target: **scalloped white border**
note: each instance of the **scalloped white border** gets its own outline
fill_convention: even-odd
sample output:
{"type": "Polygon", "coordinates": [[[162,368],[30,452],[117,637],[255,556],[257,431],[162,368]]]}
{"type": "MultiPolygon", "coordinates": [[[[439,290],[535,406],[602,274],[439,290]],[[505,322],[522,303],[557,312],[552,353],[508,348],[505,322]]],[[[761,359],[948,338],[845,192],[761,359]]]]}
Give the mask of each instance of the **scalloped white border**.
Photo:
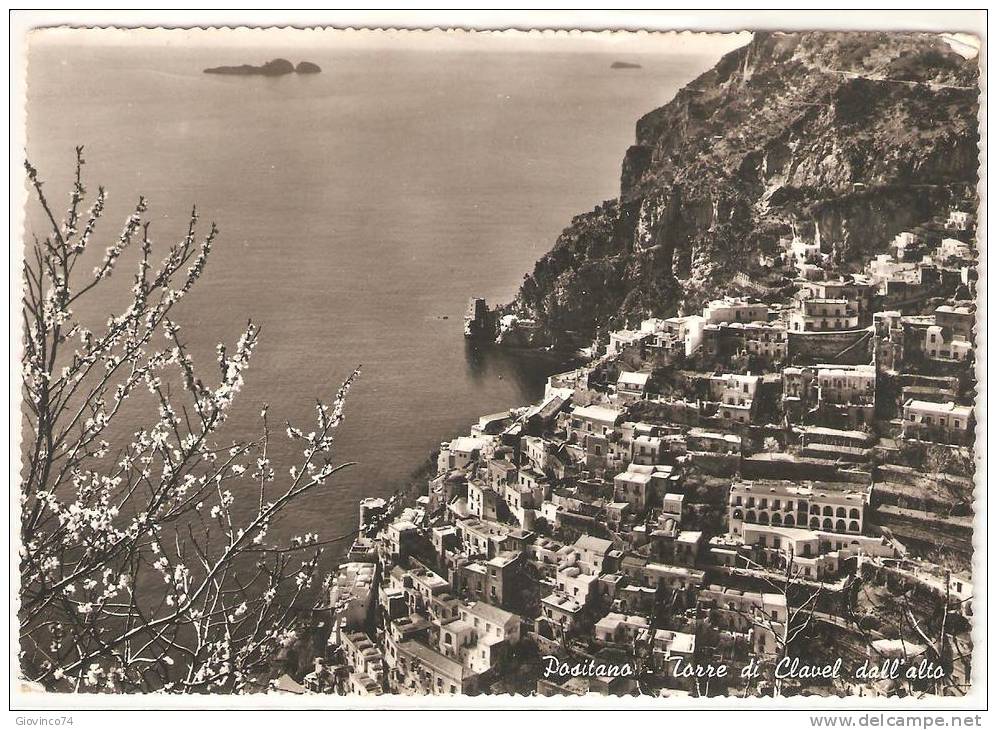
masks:
{"type": "MultiPolygon", "coordinates": [[[[22,692],[16,680],[16,617],[13,612],[7,642],[11,709],[43,711],[50,716],[69,710],[230,709],[589,709],[804,710],[812,713],[854,710],[925,713],[929,710],[969,713],[987,707],[987,548],[986,521],[987,381],[986,322],[987,300],[987,31],[984,11],[804,11],[794,10],[740,11],[695,10],[691,11],[393,11],[375,10],[331,11],[11,11],[8,77],[11,82],[10,133],[10,242],[19,242],[26,196],[20,162],[25,146],[26,37],[35,28],[86,28],[109,35],[215,33],[246,35],[332,32],[354,38],[381,38],[418,33],[438,34],[441,39],[468,34],[494,36],[496,43],[517,38],[548,39],[611,35],[614,39],[679,37],[692,32],[733,32],[745,30],[896,30],[969,33],[980,39],[980,143],[979,280],[977,298],[977,493],[974,529],[974,642],[973,689],[967,697],[918,700],[862,698],[701,699],[675,700],[590,696],[578,698],[510,697],[449,698],[384,696],[376,698],[312,696],[292,698],[263,695],[240,697],[190,697],[33,694],[22,692]]],[[[10,427],[19,421],[19,352],[20,246],[10,245],[10,253],[11,417],[7,424],[12,456],[20,452],[20,434],[10,427]]],[[[8,548],[11,580],[17,571],[17,503],[13,490],[8,548]]],[[[747,725],[778,723],[788,716],[765,712],[762,716],[744,716],[747,725]]],[[[119,724],[126,716],[103,713],[76,719],[82,724],[87,717],[105,724],[119,724]]],[[[10,485],[18,481],[18,459],[10,458],[10,485]]],[[[696,722],[692,713],[681,713],[696,722]]]]}

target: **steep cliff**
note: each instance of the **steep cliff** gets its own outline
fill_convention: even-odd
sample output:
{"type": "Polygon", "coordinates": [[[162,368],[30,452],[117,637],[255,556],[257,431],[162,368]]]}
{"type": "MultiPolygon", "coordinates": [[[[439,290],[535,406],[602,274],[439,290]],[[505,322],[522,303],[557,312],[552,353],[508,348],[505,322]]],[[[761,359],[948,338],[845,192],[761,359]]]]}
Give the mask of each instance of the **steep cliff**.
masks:
{"type": "Polygon", "coordinates": [[[749,44],[723,57],[716,66],[678,92],[672,101],[637,121],[636,141],[623,158],[620,197],[574,219],[524,282],[516,300],[503,310],[538,321],[553,340],[566,331],[588,336],[599,326],[619,326],[643,316],[669,316],[700,307],[704,300],[724,292],[735,274],[758,268],[759,253],[776,254],[780,238],[796,232],[808,238],[819,234],[823,247],[845,269],[883,250],[896,233],[957,205],[975,205],[977,174],[978,61],[958,55],[938,36],[924,34],[834,33],[757,34],[749,44]]]}

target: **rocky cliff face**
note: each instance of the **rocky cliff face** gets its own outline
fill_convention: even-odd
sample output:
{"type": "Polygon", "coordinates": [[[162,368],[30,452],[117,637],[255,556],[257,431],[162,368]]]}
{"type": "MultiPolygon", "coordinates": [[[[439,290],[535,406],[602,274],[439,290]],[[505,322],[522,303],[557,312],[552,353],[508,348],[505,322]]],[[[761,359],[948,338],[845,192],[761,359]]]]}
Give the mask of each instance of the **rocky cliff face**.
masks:
{"type": "Polygon", "coordinates": [[[503,311],[538,321],[552,340],[569,331],[588,337],[600,326],[620,326],[644,316],[666,316],[695,311],[707,299],[725,292],[735,274],[758,268],[759,253],[776,254],[780,238],[796,233],[808,237],[819,235],[823,247],[845,269],[883,250],[896,233],[957,205],[976,206],[978,85],[977,59],[964,59],[937,36],[924,34],[834,33],[765,34],[722,58],[716,66],[678,92],[673,101],[638,120],[635,143],[623,158],[620,197],[574,219],[524,282],[516,300],[503,311]]]}

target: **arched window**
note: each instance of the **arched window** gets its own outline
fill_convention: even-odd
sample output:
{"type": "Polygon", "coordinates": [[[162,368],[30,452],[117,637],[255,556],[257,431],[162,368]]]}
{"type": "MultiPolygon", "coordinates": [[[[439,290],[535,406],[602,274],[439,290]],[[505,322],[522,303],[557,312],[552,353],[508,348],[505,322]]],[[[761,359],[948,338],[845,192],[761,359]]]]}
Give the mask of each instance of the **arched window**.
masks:
{"type": "Polygon", "coordinates": [[[743,515],[742,510],[738,508],[739,509],[734,509],[732,513],[732,518],[736,520],[741,520],[743,519],[743,515]]]}
{"type": "Polygon", "coordinates": [[[769,525],[769,517],[767,512],[762,511],[759,513],[758,520],[759,524],[765,525],[769,525]]]}
{"type": "Polygon", "coordinates": [[[856,520],[860,519],[860,511],[856,508],[851,508],[849,515],[850,519],[856,520]]]}
{"type": "Polygon", "coordinates": [[[846,525],[844,519],[838,519],[835,525],[835,530],[838,532],[846,532],[846,525]]]}
{"type": "Polygon", "coordinates": [[[820,514],[820,507],[816,504],[812,504],[810,507],[810,513],[813,514],[820,514]]]}
{"type": "Polygon", "coordinates": [[[824,506],[823,511],[823,515],[828,516],[833,516],[833,508],[830,506],[824,506]]]}
{"type": "Polygon", "coordinates": [[[845,518],[847,515],[846,509],[843,507],[839,506],[836,511],[836,516],[840,518],[845,518]]]}
{"type": "Polygon", "coordinates": [[[756,523],[756,513],[752,510],[747,510],[745,517],[745,521],[752,523],[756,523]]]}
{"type": "Polygon", "coordinates": [[[784,521],[784,525],[788,527],[795,527],[795,519],[792,514],[788,514],[784,521]]]}
{"type": "Polygon", "coordinates": [[[860,532],[860,527],[858,521],[852,520],[849,524],[849,531],[856,532],[860,532]]]}
{"type": "Polygon", "coordinates": [[[823,521],[823,525],[824,529],[829,530],[833,530],[833,523],[832,519],[825,517],[823,521]]]}
{"type": "Polygon", "coordinates": [[[783,524],[782,516],[777,512],[773,513],[771,521],[772,525],[779,526],[783,524]]]}
{"type": "Polygon", "coordinates": [[[813,529],[819,529],[820,525],[820,518],[815,516],[810,518],[810,527],[813,529]]]}

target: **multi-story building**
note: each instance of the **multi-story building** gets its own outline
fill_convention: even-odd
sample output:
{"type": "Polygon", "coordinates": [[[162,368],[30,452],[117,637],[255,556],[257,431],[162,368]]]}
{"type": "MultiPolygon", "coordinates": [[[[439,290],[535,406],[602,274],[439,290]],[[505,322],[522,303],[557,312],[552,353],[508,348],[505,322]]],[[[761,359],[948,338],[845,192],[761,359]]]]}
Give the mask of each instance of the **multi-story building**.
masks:
{"type": "Polygon", "coordinates": [[[630,461],[635,464],[642,465],[655,465],[660,464],[666,451],[665,442],[660,436],[644,435],[640,435],[633,440],[630,455],[630,461]]]}
{"type": "Polygon", "coordinates": [[[874,316],[874,333],[876,365],[880,370],[898,372],[907,361],[916,356],[952,363],[965,361],[973,350],[973,329],[975,325],[975,314],[970,307],[962,306],[944,305],[939,307],[930,315],[903,315],[898,311],[877,312],[874,316]]]}
{"type": "Polygon", "coordinates": [[[515,597],[516,583],[521,574],[522,566],[521,554],[509,551],[502,553],[486,561],[474,561],[461,566],[461,586],[472,600],[481,601],[502,608],[510,607],[515,597]]]}
{"type": "Polygon", "coordinates": [[[396,520],[382,530],[386,539],[382,543],[385,549],[393,559],[403,559],[410,555],[418,541],[419,537],[418,527],[408,520],[396,520]]]}
{"type": "Polygon", "coordinates": [[[760,322],[767,322],[769,309],[767,304],[759,302],[753,302],[740,298],[727,297],[722,299],[709,302],[704,308],[702,317],[704,321],[704,325],[737,322],[743,323],[760,322]]]}
{"type": "Polygon", "coordinates": [[[744,424],[751,423],[757,410],[755,406],[755,398],[761,378],[750,374],[728,374],[711,376],[709,380],[710,399],[719,404],[717,414],[722,422],[744,424]]]}
{"type": "Polygon", "coordinates": [[[859,313],[848,299],[813,298],[800,301],[797,309],[790,314],[789,324],[791,332],[818,332],[851,330],[859,327],[859,313]]]}
{"type": "Polygon", "coordinates": [[[607,349],[607,355],[613,356],[618,355],[628,348],[636,348],[642,352],[645,344],[653,339],[653,336],[649,333],[638,330],[618,330],[610,333],[607,349]]]}
{"type": "Polygon", "coordinates": [[[973,308],[963,305],[943,305],[936,308],[934,312],[935,324],[952,332],[952,337],[972,342],[976,317],[973,308]]]}
{"type": "Polygon", "coordinates": [[[969,244],[954,238],[945,238],[940,243],[936,252],[936,259],[942,263],[950,259],[956,259],[971,260],[973,256],[972,248],[969,244]]]}
{"type": "Polygon", "coordinates": [[[560,638],[575,631],[583,622],[584,612],[584,605],[563,593],[555,591],[541,599],[541,617],[553,633],[555,638],[560,638]]]}
{"type": "Polygon", "coordinates": [[[697,601],[699,609],[707,615],[706,620],[714,627],[745,634],[754,652],[760,655],[776,656],[785,645],[789,614],[785,595],[778,593],[764,593],[740,590],[723,586],[711,585],[700,592],[697,601]]]}
{"type": "Polygon", "coordinates": [[[675,491],[681,477],[671,465],[643,465],[631,463],[625,471],[615,476],[613,482],[613,500],[619,502],[625,502],[638,511],[643,511],[653,503],[657,503],[663,494],[675,491]]]}
{"type": "Polygon", "coordinates": [[[955,209],[951,209],[947,221],[947,226],[957,230],[967,230],[973,225],[974,217],[972,213],[955,209]]]}
{"type": "Polygon", "coordinates": [[[614,408],[592,405],[594,406],[574,406],[568,423],[567,434],[569,442],[585,445],[593,438],[602,443],[617,431],[617,427],[622,420],[623,415],[622,411],[614,408]]]}
{"type": "Polygon", "coordinates": [[[640,636],[639,639],[645,640],[650,639],[651,649],[651,665],[657,672],[670,673],[674,671],[676,665],[673,659],[681,658],[688,663],[693,660],[696,650],[696,638],[695,634],[662,629],[655,629],[653,636],[640,636]]]}
{"type": "Polygon", "coordinates": [[[844,300],[848,303],[847,312],[861,316],[871,311],[876,290],[876,285],[870,278],[860,275],[855,275],[847,279],[823,280],[808,282],[802,282],[797,296],[799,300],[820,300],[837,301],[844,300]]]}
{"type": "Polygon", "coordinates": [[[892,284],[901,284],[916,285],[922,282],[923,261],[914,262],[898,261],[889,254],[879,254],[868,262],[865,271],[876,286],[878,294],[885,294],[892,284]]]}
{"type": "Polygon", "coordinates": [[[494,488],[489,484],[472,479],[467,482],[467,502],[470,513],[477,517],[488,520],[498,520],[498,512],[499,496],[494,488]]]}
{"type": "Polygon", "coordinates": [[[651,338],[648,343],[648,347],[675,355],[681,355],[690,356],[698,350],[702,339],[702,335],[705,319],[697,315],[690,315],[665,319],[652,318],[645,320],[641,323],[641,331],[651,334],[651,338]]]}
{"type": "Polygon", "coordinates": [[[361,632],[343,633],[340,645],[343,651],[343,655],[349,670],[349,690],[351,694],[378,695],[382,693],[384,683],[386,679],[384,656],[381,650],[370,638],[366,633],[361,632]]]}
{"type": "Polygon", "coordinates": [[[791,482],[768,480],[747,481],[739,480],[732,483],[728,503],[728,521],[730,532],[735,535],[742,535],[747,525],[799,528],[858,535],[863,533],[865,508],[869,498],[868,492],[849,488],[833,488],[821,483],[798,484],[791,482]]]}
{"type": "Polygon", "coordinates": [[[616,392],[618,397],[622,402],[627,403],[644,399],[647,394],[647,389],[650,373],[629,372],[625,371],[620,373],[616,386],[616,392]]]}
{"type": "Polygon", "coordinates": [[[818,413],[823,425],[835,427],[838,423],[850,428],[872,424],[875,414],[876,370],[872,365],[818,365],[817,370],[817,401],[818,413]]]}
{"type": "Polygon", "coordinates": [[[391,673],[391,686],[397,692],[403,694],[448,695],[467,694],[473,693],[477,685],[477,674],[469,669],[461,661],[446,656],[416,639],[388,643],[389,652],[393,653],[394,667],[391,673]]]}
{"type": "Polygon", "coordinates": [[[377,592],[376,587],[378,572],[378,564],[369,562],[348,562],[340,565],[338,570],[331,583],[329,590],[329,605],[332,612],[334,633],[362,630],[370,627],[377,592]]]}
{"type": "Polygon", "coordinates": [[[442,442],[438,462],[438,472],[443,472],[455,469],[463,469],[475,462],[488,453],[493,444],[492,438],[484,436],[463,436],[448,442],[442,442]]]}
{"type": "Polygon", "coordinates": [[[471,517],[456,523],[457,532],[461,539],[462,548],[470,555],[477,555],[490,558],[507,549],[513,528],[504,524],[471,517]]]}
{"type": "Polygon", "coordinates": [[[894,254],[897,261],[908,261],[917,256],[917,252],[921,249],[923,242],[919,236],[915,232],[909,231],[904,231],[897,234],[891,243],[891,250],[894,254]]]}
{"type": "Polygon", "coordinates": [[[875,417],[876,379],[876,367],[871,365],[837,365],[821,364],[816,366],[788,367],[783,369],[783,407],[789,422],[826,426],[832,428],[853,429],[873,424],[875,417]]]}
{"type": "Polygon", "coordinates": [[[904,438],[960,444],[970,444],[974,436],[975,421],[972,407],[960,405],[953,402],[941,403],[910,399],[903,406],[903,422],[902,431],[904,438]]]}
{"type": "Polygon", "coordinates": [[[633,643],[640,634],[648,631],[650,626],[647,617],[610,612],[596,623],[594,630],[594,640],[601,643],[633,643]]]}
{"type": "Polygon", "coordinates": [[[612,541],[590,535],[583,535],[570,547],[576,556],[575,562],[583,566],[591,572],[597,575],[607,570],[615,568],[614,562],[617,558],[612,541]]]}
{"type": "Polygon", "coordinates": [[[596,597],[596,588],[599,578],[597,573],[587,572],[584,565],[563,565],[557,571],[555,578],[556,592],[568,597],[585,607],[596,597]]]}
{"type": "Polygon", "coordinates": [[[704,358],[709,362],[715,362],[744,354],[752,355],[760,360],[772,363],[785,361],[788,355],[788,337],[785,325],[778,322],[755,322],[745,323],[735,322],[706,325],[703,330],[701,351],[704,358]]]}
{"type": "Polygon", "coordinates": [[[936,324],[926,327],[923,348],[925,356],[930,359],[945,361],[965,361],[974,348],[970,341],[940,325],[936,324]]]}

